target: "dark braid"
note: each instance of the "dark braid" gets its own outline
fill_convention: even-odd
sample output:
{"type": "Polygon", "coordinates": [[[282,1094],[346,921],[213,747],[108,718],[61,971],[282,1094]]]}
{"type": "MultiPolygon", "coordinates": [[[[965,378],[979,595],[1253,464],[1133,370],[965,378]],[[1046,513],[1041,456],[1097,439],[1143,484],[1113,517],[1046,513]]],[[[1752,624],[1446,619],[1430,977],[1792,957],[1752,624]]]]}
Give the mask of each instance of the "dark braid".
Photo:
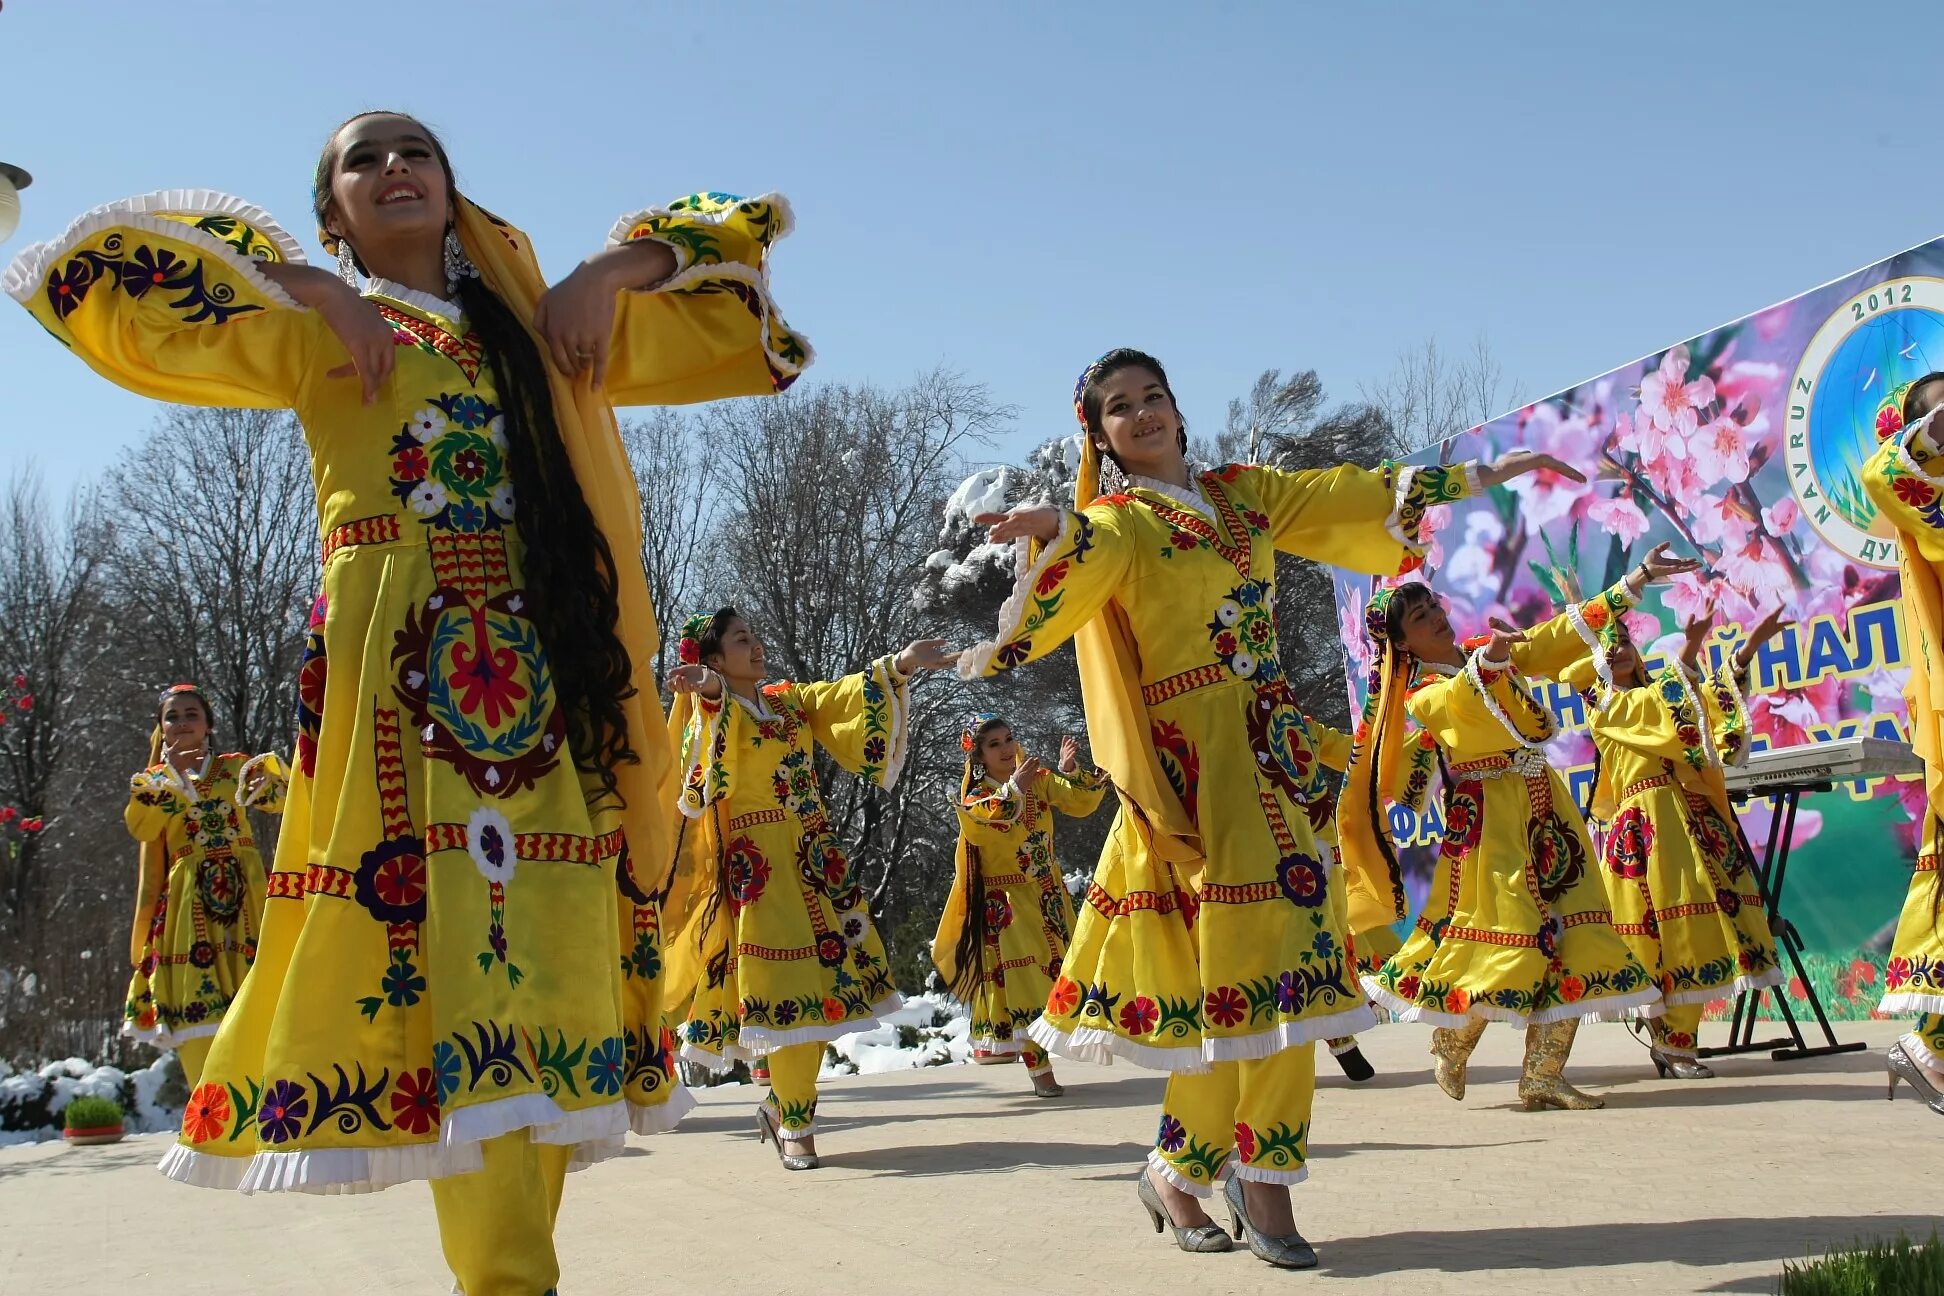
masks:
{"type": "MultiPolygon", "coordinates": [[[[971,1006],[984,978],[984,955],[988,934],[981,852],[977,846],[968,843],[967,918],[954,949],[958,973],[949,988],[966,1006],[971,1006]]],[[[1009,727],[1004,718],[995,718],[980,725],[973,735],[973,746],[960,790],[961,805],[970,796],[974,781],[972,767],[985,768],[978,754],[985,738],[997,729],[1009,727]]]]}
{"type": "MultiPolygon", "coordinates": [[[[529,327],[480,277],[459,280],[459,305],[494,377],[508,448],[508,468],[515,492],[517,525],[525,550],[521,565],[527,610],[552,668],[554,697],[576,767],[597,776],[604,798],[620,805],[615,768],[639,760],[628,740],[624,702],[635,694],[632,659],[618,632],[619,603],[614,554],[587,505],[561,438],[546,362],[529,327]]],[[[342,125],[326,145],[314,175],[313,206],[320,230],[326,226],[342,125]]],[[[449,203],[459,200],[452,166],[442,143],[427,127],[405,114],[363,113],[344,125],[370,116],[391,115],[417,124],[431,144],[446,178],[449,203]]]]}

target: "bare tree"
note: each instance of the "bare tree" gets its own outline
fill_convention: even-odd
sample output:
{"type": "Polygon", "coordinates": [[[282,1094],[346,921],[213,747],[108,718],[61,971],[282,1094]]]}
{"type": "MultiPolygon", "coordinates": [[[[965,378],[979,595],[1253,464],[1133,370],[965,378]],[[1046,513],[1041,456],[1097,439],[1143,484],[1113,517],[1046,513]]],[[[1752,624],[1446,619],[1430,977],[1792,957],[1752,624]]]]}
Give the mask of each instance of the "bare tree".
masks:
{"type": "Polygon", "coordinates": [[[1383,378],[1360,387],[1364,402],[1383,411],[1394,429],[1397,443],[1408,453],[1457,434],[1505,412],[1512,388],[1482,332],[1475,338],[1470,352],[1452,355],[1433,337],[1417,348],[1400,353],[1392,371],[1383,378]]]}
{"type": "MultiPolygon", "coordinates": [[[[962,471],[965,451],[993,437],[1011,415],[982,386],[940,370],[894,392],[871,387],[827,386],[777,399],[710,406],[701,418],[707,452],[727,478],[711,549],[725,576],[710,587],[756,622],[775,665],[796,678],[832,678],[917,638],[940,636],[950,624],[911,596],[935,539],[939,513],[962,471]]],[[[956,775],[952,737],[966,702],[963,686],[941,673],[915,685],[909,722],[911,759],[897,788],[889,794],[866,788],[823,762],[820,772],[832,814],[879,917],[896,968],[909,975],[918,931],[942,898],[956,826],[946,807],[946,786],[956,775]]]]}
{"type": "Polygon", "coordinates": [[[307,614],[318,588],[317,523],[308,455],[295,418],[283,411],[176,408],[110,473],[108,485],[118,521],[114,585],[148,650],[132,664],[150,674],[148,685],[193,678],[217,706],[222,742],[257,751],[276,748],[289,742],[307,614]]]}
{"type": "Polygon", "coordinates": [[[642,513],[641,559],[646,572],[651,600],[661,627],[655,662],[656,678],[663,677],[671,665],[682,619],[698,609],[707,575],[702,550],[713,520],[713,492],[718,483],[703,457],[697,419],[682,411],[662,407],[646,418],[622,423],[623,444],[640,489],[642,513]]]}

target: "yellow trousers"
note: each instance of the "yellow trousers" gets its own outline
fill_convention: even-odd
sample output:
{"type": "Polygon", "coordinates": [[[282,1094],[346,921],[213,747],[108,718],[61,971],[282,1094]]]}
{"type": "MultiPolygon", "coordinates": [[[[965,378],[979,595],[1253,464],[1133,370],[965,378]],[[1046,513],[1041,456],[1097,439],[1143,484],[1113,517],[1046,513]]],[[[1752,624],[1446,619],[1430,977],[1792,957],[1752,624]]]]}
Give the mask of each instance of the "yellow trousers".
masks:
{"type": "Polygon", "coordinates": [[[801,1138],[813,1132],[818,1097],[817,1078],[825,1052],[823,1042],[811,1042],[782,1048],[765,1055],[770,1077],[770,1092],[765,1101],[776,1115],[779,1128],[786,1137],[801,1138]]]}
{"type": "Polygon", "coordinates": [[[1306,1151],[1315,1081],[1315,1045],[1303,1044],[1261,1059],[1216,1063],[1207,1073],[1171,1075],[1166,1088],[1159,1130],[1150,1162],[1177,1187],[1197,1197],[1211,1197],[1220,1170],[1234,1156],[1231,1173],[1239,1178],[1293,1185],[1306,1177],[1306,1151]]]}
{"type": "Polygon", "coordinates": [[[1019,1058],[1033,1077],[1048,1073],[1051,1069],[1050,1059],[1044,1050],[1029,1041],[1023,1044],[1019,1058]]]}
{"type": "Polygon", "coordinates": [[[1670,1005],[1664,1010],[1662,1020],[1666,1030],[1663,1051],[1674,1056],[1693,1059],[1697,1056],[1698,1034],[1704,1008],[1701,1003],[1670,1005]]]}
{"type": "Polygon", "coordinates": [[[477,1172],[430,1181],[443,1252],[462,1296],[552,1296],[560,1273],[552,1236],[572,1147],[533,1142],[527,1129],[517,1129],[482,1143],[483,1166],[477,1172]]]}
{"type": "Polygon", "coordinates": [[[1913,1032],[1902,1037],[1902,1043],[1915,1060],[1940,1073],[1944,1073],[1944,1015],[1931,1014],[1920,1017],[1913,1032]]]}
{"type": "Polygon", "coordinates": [[[214,1035],[205,1035],[181,1042],[174,1047],[188,1090],[193,1091],[199,1082],[207,1056],[214,1041],[214,1035]]]}

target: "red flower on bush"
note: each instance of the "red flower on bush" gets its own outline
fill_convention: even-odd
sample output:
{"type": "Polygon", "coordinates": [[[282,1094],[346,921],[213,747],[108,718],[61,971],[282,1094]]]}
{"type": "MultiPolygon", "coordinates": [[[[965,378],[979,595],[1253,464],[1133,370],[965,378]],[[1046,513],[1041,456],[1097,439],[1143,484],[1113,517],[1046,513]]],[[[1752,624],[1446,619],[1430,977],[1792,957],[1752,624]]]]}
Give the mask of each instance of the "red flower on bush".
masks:
{"type": "Polygon", "coordinates": [[[1792,977],[1788,983],[1787,989],[1790,997],[1797,999],[1807,999],[1808,993],[1804,981],[1799,977],[1792,977]]]}
{"type": "Polygon", "coordinates": [[[17,808],[10,806],[0,807],[0,825],[10,824],[19,818],[19,812],[17,808]]]}

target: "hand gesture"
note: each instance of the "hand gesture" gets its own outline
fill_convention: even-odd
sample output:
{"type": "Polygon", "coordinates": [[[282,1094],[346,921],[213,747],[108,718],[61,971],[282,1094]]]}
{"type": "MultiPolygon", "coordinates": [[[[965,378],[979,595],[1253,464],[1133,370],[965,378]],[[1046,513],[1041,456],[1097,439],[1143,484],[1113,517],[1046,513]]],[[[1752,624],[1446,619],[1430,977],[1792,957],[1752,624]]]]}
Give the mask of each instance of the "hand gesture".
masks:
{"type": "Polygon", "coordinates": [[[1045,505],[1036,505],[1013,509],[1005,513],[988,513],[976,515],[972,520],[975,524],[989,527],[989,540],[996,544],[1028,537],[1037,539],[1044,543],[1053,541],[1059,535],[1062,518],[1061,510],[1045,505]]]}
{"type": "Polygon", "coordinates": [[[1064,736],[1061,743],[1059,769],[1062,774],[1070,777],[1078,772],[1079,743],[1070,736],[1064,736]]]}
{"type": "Polygon", "coordinates": [[[900,674],[909,676],[919,671],[932,671],[955,666],[959,653],[946,645],[943,639],[934,638],[913,641],[897,655],[896,665],[900,674]]]}
{"type": "Polygon", "coordinates": [[[165,747],[164,755],[167,762],[179,772],[186,772],[200,764],[205,754],[205,746],[201,743],[192,746],[186,743],[180,746],[171,746],[165,747]]]}
{"type": "Polygon", "coordinates": [[[1021,760],[1011,780],[1017,788],[1024,790],[1032,789],[1045,773],[1044,767],[1038,758],[1033,756],[1025,756],[1021,760]]]}
{"type": "Polygon", "coordinates": [[[1494,663],[1509,662],[1511,646],[1524,642],[1526,638],[1525,632],[1517,630],[1494,618],[1491,624],[1490,634],[1482,649],[1484,661],[1494,663]]]}
{"type": "Polygon", "coordinates": [[[1737,672],[1746,672],[1760,646],[1773,636],[1787,623],[1782,604],[1778,603],[1749,634],[1737,654],[1737,672]]]}
{"type": "Polygon", "coordinates": [[[712,700],[720,699],[722,692],[721,680],[712,669],[699,664],[686,664],[677,667],[668,674],[667,685],[671,692],[677,694],[696,694],[712,700]]]}
{"type": "Polygon", "coordinates": [[[1712,604],[1708,611],[1683,628],[1684,640],[1680,661],[1692,668],[1699,660],[1701,652],[1714,627],[1712,604]]]}
{"type": "Polygon", "coordinates": [[[1587,479],[1584,473],[1552,455],[1522,449],[1509,452],[1490,465],[1479,470],[1480,483],[1487,487],[1501,485],[1519,477],[1544,470],[1553,472],[1576,483],[1584,483],[1587,479]]]}
{"type": "Polygon", "coordinates": [[[1676,575],[1690,573],[1700,569],[1699,559],[1674,557],[1669,542],[1662,542],[1654,547],[1641,561],[1638,570],[1643,586],[1666,580],[1676,575]]]}
{"type": "Polygon", "coordinates": [[[343,280],[319,267],[259,261],[256,268],[302,305],[316,311],[349,354],[349,362],[327,371],[326,377],[343,378],[355,375],[361,380],[363,404],[374,404],[395,363],[394,329],[373,304],[343,280]]]}

